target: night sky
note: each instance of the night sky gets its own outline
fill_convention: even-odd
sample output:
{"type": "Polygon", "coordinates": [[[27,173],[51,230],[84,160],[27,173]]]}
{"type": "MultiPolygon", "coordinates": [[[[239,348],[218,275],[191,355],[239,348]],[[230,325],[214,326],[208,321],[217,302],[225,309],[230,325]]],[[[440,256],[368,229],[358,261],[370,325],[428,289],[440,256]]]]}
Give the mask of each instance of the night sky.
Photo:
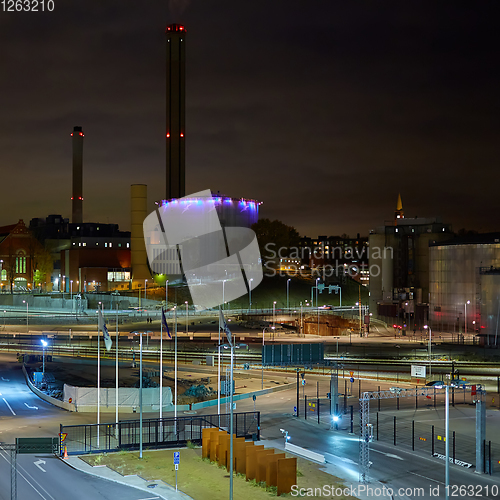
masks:
{"type": "Polygon", "coordinates": [[[280,219],[307,236],[364,233],[392,218],[400,191],[406,216],[440,216],[455,229],[499,230],[499,93],[500,87],[498,1],[423,1],[291,0],[239,1],[193,0],[189,2],[149,0],[56,0],[53,13],[0,12],[0,226],[56,213],[71,217],[71,132],[76,124],[84,128],[84,221],[119,223],[122,229],[130,229],[130,184],[147,183],[150,209],[165,193],[165,26],[173,21],[185,24],[187,32],[187,88],[186,143],[187,193],[208,188],[230,196],[262,200],[261,217],[280,219]]]}

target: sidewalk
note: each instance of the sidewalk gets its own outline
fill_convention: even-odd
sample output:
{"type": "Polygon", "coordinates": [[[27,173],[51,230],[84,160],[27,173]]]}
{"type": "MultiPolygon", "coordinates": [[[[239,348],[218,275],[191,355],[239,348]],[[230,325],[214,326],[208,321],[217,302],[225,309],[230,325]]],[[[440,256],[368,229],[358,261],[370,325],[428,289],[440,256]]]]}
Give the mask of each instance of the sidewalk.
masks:
{"type": "Polygon", "coordinates": [[[97,477],[132,487],[154,495],[160,497],[165,500],[192,500],[191,497],[180,491],[175,492],[175,488],[162,481],[148,481],[137,475],[127,476],[123,476],[116,472],[105,466],[92,466],[83,461],[77,456],[70,456],[66,459],[59,458],[72,468],[97,477]]]}

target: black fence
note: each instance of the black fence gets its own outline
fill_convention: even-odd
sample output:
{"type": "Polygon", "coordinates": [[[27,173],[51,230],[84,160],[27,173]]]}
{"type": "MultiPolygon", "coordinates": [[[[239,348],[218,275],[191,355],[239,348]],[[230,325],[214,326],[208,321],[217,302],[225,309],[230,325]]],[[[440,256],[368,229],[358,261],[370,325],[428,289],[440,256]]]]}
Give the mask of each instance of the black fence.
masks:
{"type": "MultiPolygon", "coordinates": [[[[67,435],[61,443],[61,455],[64,451],[65,446],[68,454],[83,454],[99,452],[109,452],[123,449],[130,450],[139,449],[141,428],[139,420],[129,420],[116,423],[98,424],[89,424],[66,426],[60,425],[61,436],[67,435]]],[[[174,418],[143,419],[142,432],[143,447],[152,448],[164,448],[184,446],[189,442],[202,445],[202,428],[215,427],[228,431],[230,424],[230,414],[223,414],[219,415],[186,416],[174,418]]],[[[260,440],[260,412],[233,413],[234,436],[256,440],[260,440]]]]}
{"type": "MultiPolygon", "coordinates": [[[[444,460],[445,452],[445,431],[441,426],[425,424],[404,418],[400,418],[395,415],[388,415],[377,412],[371,415],[371,422],[373,426],[373,441],[380,441],[422,452],[444,460]]],[[[477,469],[486,474],[491,474],[500,472],[499,462],[500,458],[500,444],[485,440],[482,444],[484,458],[482,464],[476,464],[476,441],[474,437],[458,433],[450,428],[449,433],[449,444],[450,462],[463,467],[475,470],[477,469]]],[[[356,419],[355,428],[359,430],[358,419],[356,419]]]]}

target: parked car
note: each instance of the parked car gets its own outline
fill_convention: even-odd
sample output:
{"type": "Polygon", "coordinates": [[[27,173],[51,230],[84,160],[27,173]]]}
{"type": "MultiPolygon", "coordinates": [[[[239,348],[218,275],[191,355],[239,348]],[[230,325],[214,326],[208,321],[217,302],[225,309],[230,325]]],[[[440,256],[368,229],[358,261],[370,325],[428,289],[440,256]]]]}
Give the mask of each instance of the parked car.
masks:
{"type": "Polygon", "coordinates": [[[444,381],[440,380],[434,380],[436,381],[431,381],[425,384],[429,387],[434,387],[438,389],[440,389],[444,387],[445,385],[444,381]]]}

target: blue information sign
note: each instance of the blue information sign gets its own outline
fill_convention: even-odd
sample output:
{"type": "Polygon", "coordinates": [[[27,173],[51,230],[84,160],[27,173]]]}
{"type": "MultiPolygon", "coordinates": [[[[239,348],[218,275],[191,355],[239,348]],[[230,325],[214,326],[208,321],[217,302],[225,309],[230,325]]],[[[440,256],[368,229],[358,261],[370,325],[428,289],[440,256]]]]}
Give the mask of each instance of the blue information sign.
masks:
{"type": "Polygon", "coordinates": [[[352,376],[350,379],[351,384],[352,383],[354,382],[354,378],[352,376]]]}
{"type": "Polygon", "coordinates": [[[180,462],[180,452],[175,452],[173,453],[174,457],[174,465],[178,465],[180,462]]]}

